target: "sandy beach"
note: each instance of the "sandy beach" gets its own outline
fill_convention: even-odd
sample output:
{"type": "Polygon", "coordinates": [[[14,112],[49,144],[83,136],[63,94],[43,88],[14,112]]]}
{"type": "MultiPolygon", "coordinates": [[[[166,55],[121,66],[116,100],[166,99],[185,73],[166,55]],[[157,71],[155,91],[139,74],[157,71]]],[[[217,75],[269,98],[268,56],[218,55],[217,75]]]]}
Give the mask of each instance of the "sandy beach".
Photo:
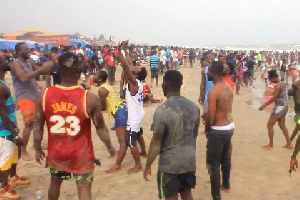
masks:
{"type": "MultiPolygon", "coordinates": [[[[230,194],[222,193],[222,199],[239,200],[275,200],[300,199],[300,172],[292,173],[291,179],[289,173],[289,162],[293,150],[280,148],[285,145],[285,140],[279,127],[275,125],[274,150],[266,150],[261,147],[268,143],[267,129],[266,125],[269,117],[269,113],[265,111],[260,112],[257,105],[264,99],[255,93],[263,92],[264,82],[258,79],[254,82],[255,89],[241,87],[241,96],[234,96],[233,115],[236,127],[233,138],[233,154],[231,180],[231,188],[232,192],[230,194]]],[[[151,182],[146,182],[143,178],[142,173],[134,174],[128,174],[125,170],[133,166],[133,159],[129,150],[122,164],[122,168],[119,172],[112,174],[106,174],[105,171],[114,165],[116,158],[110,158],[104,145],[97,136],[94,127],[92,130],[95,153],[96,157],[101,159],[102,166],[95,168],[92,190],[93,199],[114,200],[154,200],[158,199],[157,185],[156,181],[157,161],[153,164],[151,182]]],[[[22,199],[29,200],[35,199],[35,195],[36,191],[42,191],[44,195],[42,199],[47,199],[47,192],[50,182],[50,174],[48,169],[33,161],[26,162],[20,159],[18,167],[18,174],[22,176],[29,176],[32,182],[30,186],[23,186],[16,189],[18,193],[22,195],[22,199]]],[[[197,186],[193,191],[194,199],[199,200],[211,199],[209,177],[206,167],[206,139],[203,134],[199,134],[197,141],[197,186]]],[[[180,70],[184,77],[184,83],[182,89],[182,95],[197,103],[199,95],[199,89],[201,78],[201,69],[198,65],[200,61],[196,61],[193,68],[181,68],[180,70]]],[[[148,149],[152,133],[150,128],[154,111],[159,104],[150,104],[145,108],[146,114],[143,124],[144,134],[147,149],[148,149]]],[[[72,179],[63,183],[61,189],[61,200],[70,200],[77,199],[76,182],[72,179]]],[[[291,109],[286,119],[286,124],[290,135],[295,125],[293,119],[293,112],[291,109]]],[[[163,94],[161,86],[152,88],[155,98],[162,98],[163,94]]],[[[110,131],[112,141],[115,148],[118,149],[118,143],[115,131],[110,131]]],[[[23,127],[20,111],[17,111],[20,131],[23,127]]],[[[108,121],[106,113],[104,114],[107,126],[112,127],[114,121],[108,121]]],[[[121,67],[117,67],[116,80],[120,80],[121,67]]],[[[92,87],[91,92],[97,94],[98,87],[92,87]]],[[[13,91],[12,83],[10,79],[5,79],[9,84],[12,91],[13,91]]],[[[150,84],[150,72],[148,69],[148,74],[147,83],[150,84]]],[[[203,132],[204,127],[201,123],[199,133],[203,132]]],[[[142,164],[145,165],[146,159],[142,157],[142,164]]],[[[32,147],[32,136],[28,145],[32,147]]],[[[34,156],[34,150],[29,150],[30,154],[34,156]]],[[[159,78],[159,86],[162,82],[161,75],[159,78]]],[[[47,132],[45,132],[44,142],[47,137],[47,132]]],[[[45,82],[38,82],[42,85],[45,82]]],[[[115,91],[120,91],[117,87],[115,91]]]]}

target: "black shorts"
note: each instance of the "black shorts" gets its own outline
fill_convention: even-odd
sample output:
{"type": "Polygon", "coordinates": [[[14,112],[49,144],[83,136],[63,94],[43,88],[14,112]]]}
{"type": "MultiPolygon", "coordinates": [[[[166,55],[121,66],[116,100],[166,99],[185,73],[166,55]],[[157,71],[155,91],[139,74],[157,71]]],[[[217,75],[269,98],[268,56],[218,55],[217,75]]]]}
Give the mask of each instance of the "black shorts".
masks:
{"type": "Polygon", "coordinates": [[[157,177],[159,195],[159,199],[163,199],[173,197],[177,195],[179,193],[183,191],[188,190],[195,188],[196,182],[196,180],[195,171],[182,174],[172,174],[159,171],[158,170],[157,177]]]}
{"type": "Polygon", "coordinates": [[[159,72],[158,68],[151,68],[151,78],[154,79],[154,78],[158,79],[158,72],[159,72]]]}
{"type": "Polygon", "coordinates": [[[254,78],[254,69],[250,70],[248,70],[250,74],[250,77],[253,78],[254,78]]]}
{"type": "Polygon", "coordinates": [[[300,104],[296,103],[294,109],[295,113],[299,116],[300,116],[300,104]]]}
{"type": "Polygon", "coordinates": [[[137,141],[139,137],[143,135],[143,130],[141,127],[139,132],[131,131],[131,128],[130,130],[126,130],[126,140],[127,146],[132,147],[136,147],[137,145],[137,141]]]}
{"type": "Polygon", "coordinates": [[[143,103],[146,103],[149,99],[148,93],[144,99],[143,97],[143,103]]]}
{"type": "Polygon", "coordinates": [[[243,75],[244,78],[250,78],[251,75],[249,71],[248,70],[244,72],[243,75]]]}
{"type": "MultiPolygon", "coordinates": [[[[76,182],[77,185],[82,186],[86,186],[91,184],[93,180],[93,171],[91,171],[91,172],[83,174],[81,174],[73,173],[73,177],[75,178],[76,182]]],[[[59,179],[65,180],[69,180],[72,176],[71,176],[72,174],[68,172],[55,170],[55,169],[50,168],[50,174],[55,177],[59,179]]]]}

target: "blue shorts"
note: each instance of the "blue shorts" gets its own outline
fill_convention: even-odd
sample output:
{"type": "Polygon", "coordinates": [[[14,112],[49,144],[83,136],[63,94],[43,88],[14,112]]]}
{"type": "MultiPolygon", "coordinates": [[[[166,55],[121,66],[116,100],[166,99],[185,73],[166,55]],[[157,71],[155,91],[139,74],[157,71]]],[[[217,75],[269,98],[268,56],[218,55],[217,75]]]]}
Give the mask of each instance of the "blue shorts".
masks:
{"type": "Polygon", "coordinates": [[[125,127],[127,126],[128,112],[127,108],[126,103],[121,103],[123,104],[119,105],[117,110],[114,116],[115,122],[115,128],[120,128],[125,127]]]}

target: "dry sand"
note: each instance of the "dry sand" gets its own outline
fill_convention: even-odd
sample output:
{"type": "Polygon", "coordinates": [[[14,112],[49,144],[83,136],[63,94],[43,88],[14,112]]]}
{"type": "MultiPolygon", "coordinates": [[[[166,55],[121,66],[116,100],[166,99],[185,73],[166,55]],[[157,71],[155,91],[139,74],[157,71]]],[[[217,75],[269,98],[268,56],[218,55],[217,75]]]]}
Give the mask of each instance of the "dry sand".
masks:
{"type": "MultiPolygon", "coordinates": [[[[280,148],[285,145],[285,140],[278,126],[275,127],[275,134],[274,141],[275,149],[270,151],[262,149],[262,146],[268,143],[267,131],[266,124],[270,113],[257,111],[258,106],[263,99],[254,93],[261,93],[264,83],[260,80],[256,80],[254,85],[259,87],[251,92],[249,88],[241,87],[241,94],[243,95],[234,97],[233,115],[236,126],[233,138],[233,158],[232,163],[233,167],[231,175],[231,188],[232,192],[230,194],[222,193],[222,199],[243,200],[251,199],[256,200],[300,199],[300,173],[292,173],[291,179],[288,172],[290,157],[292,153],[291,149],[280,148]]],[[[125,170],[133,166],[133,159],[129,150],[122,164],[122,168],[119,172],[112,174],[107,174],[104,172],[115,164],[115,158],[110,158],[104,145],[97,136],[93,127],[93,137],[95,153],[96,157],[101,159],[102,167],[95,167],[94,179],[92,190],[93,199],[114,200],[156,200],[158,195],[156,177],[157,165],[157,161],[153,164],[151,182],[144,181],[142,173],[134,174],[128,174],[125,170]]],[[[15,189],[21,194],[25,200],[30,200],[35,199],[35,192],[41,190],[45,196],[41,199],[47,199],[47,192],[50,182],[50,177],[49,170],[34,161],[27,162],[20,159],[18,167],[18,174],[30,177],[32,182],[30,186],[23,186],[15,189]]],[[[206,167],[206,158],[205,154],[206,139],[204,135],[200,134],[197,140],[197,184],[195,190],[193,190],[194,199],[199,200],[211,199],[209,178],[206,167]]],[[[184,77],[184,83],[182,89],[182,94],[196,103],[199,95],[199,90],[201,70],[197,61],[193,68],[180,69],[184,77]]],[[[150,130],[153,114],[158,104],[151,104],[145,108],[146,116],[143,122],[144,133],[147,149],[148,149],[152,134],[150,130]]],[[[77,199],[77,193],[75,181],[73,179],[62,183],[60,200],[70,200],[77,199]]],[[[286,119],[286,124],[290,135],[294,127],[293,115],[291,110],[286,119]]],[[[152,89],[155,97],[160,99],[163,95],[161,86],[152,89]]],[[[113,145],[118,149],[118,143],[115,131],[110,132],[113,145]]],[[[18,123],[21,130],[23,129],[20,112],[18,110],[18,123]]],[[[104,114],[108,127],[112,127],[114,121],[108,121],[106,114],[104,114]]],[[[117,68],[117,80],[119,80],[121,68],[117,68]]],[[[98,88],[94,87],[90,90],[96,94],[98,88]]],[[[201,125],[199,133],[203,132],[205,126],[201,125]]],[[[30,149],[30,154],[34,157],[34,151],[30,149]]],[[[146,159],[142,158],[142,164],[145,165],[146,159]]],[[[162,77],[159,77],[159,85],[161,85],[162,77]]],[[[149,74],[146,82],[150,83],[149,74]]],[[[32,146],[32,139],[30,139],[29,146],[32,146]]],[[[7,79],[7,82],[11,84],[11,80],[7,79]]]]}

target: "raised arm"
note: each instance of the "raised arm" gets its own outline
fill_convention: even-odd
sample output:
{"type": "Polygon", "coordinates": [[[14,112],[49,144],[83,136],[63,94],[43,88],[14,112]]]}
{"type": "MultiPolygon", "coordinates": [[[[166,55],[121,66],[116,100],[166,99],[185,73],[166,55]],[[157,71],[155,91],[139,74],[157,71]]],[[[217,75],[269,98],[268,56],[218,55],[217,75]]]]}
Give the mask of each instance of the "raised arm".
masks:
{"type": "Polygon", "coordinates": [[[121,74],[120,87],[120,98],[123,99],[125,98],[123,91],[123,88],[125,81],[124,71],[123,70],[121,74]]]}
{"type": "MultiPolygon", "coordinates": [[[[136,80],[136,78],[132,73],[127,62],[124,57],[122,53],[120,55],[120,59],[121,65],[123,69],[124,75],[126,77],[130,84],[130,91],[131,95],[135,95],[138,89],[138,84],[136,80]]],[[[126,53],[126,48],[128,48],[124,45],[125,43],[126,42],[122,42],[123,45],[122,46],[125,47],[124,50],[126,53]]],[[[121,50],[121,46],[121,45],[118,46],[119,50],[121,50]]]]}
{"type": "Polygon", "coordinates": [[[40,67],[37,65],[36,64],[33,60],[29,59],[28,61],[31,65],[32,66],[34,71],[38,70],[40,67]]]}
{"type": "Polygon", "coordinates": [[[126,62],[129,64],[127,65],[133,66],[133,61],[132,63],[131,57],[128,52],[128,49],[124,50],[124,51],[126,62]]]}
{"type": "Polygon", "coordinates": [[[43,64],[43,66],[37,68],[36,70],[29,73],[25,73],[25,72],[20,62],[16,61],[14,61],[11,67],[12,71],[12,74],[18,78],[22,83],[27,82],[33,79],[34,78],[38,75],[44,74],[48,73],[53,66],[55,64],[51,61],[48,61],[43,64]]]}

